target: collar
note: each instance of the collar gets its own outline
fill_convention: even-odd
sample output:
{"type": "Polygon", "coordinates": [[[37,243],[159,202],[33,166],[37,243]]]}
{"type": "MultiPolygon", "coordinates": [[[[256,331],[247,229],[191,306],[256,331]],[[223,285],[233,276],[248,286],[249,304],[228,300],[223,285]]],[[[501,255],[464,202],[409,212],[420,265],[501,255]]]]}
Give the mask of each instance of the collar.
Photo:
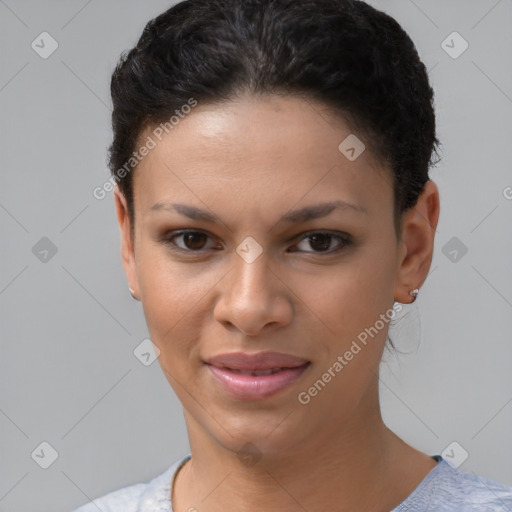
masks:
{"type": "Polygon", "coordinates": [[[140,497],[137,512],[172,512],[171,495],[171,486],[174,482],[175,476],[182,465],[192,457],[189,453],[186,457],[173,463],[166,471],[149,481],[146,488],[140,497]]]}

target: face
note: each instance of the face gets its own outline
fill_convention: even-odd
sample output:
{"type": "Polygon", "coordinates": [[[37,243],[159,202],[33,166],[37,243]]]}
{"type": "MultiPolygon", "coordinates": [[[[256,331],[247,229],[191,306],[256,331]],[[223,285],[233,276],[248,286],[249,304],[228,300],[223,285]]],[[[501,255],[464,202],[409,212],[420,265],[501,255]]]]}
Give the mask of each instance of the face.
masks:
{"type": "MultiPolygon", "coordinates": [[[[352,422],[365,421],[376,411],[376,378],[395,298],[404,298],[405,280],[410,277],[402,267],[408,248],[398,240],[393,225],[393,195],[390,172],[377,164],[367,148],[355,159],[347,157],[338,147],[352,132],[349,126],[322,106],[298,98],[269,96],[262,98],[247,97],[221,105],[198,105],[153,147],[134,172],[135,238],[130,238],[126,204],[121,194],[116,191],[116,204],[123,237],[123,263],[131,286],[142,303],[151,339],[160,352],[159,363],[184,408],[189,434],[195,432],[236,453],[248,441],[263,453],[284,453],[304,443],[315,443],[352,422]],[[241,398],[230,393],[219,382],[205,361],[218,354],[241,351],[248,353],[271,351],[296,356],[309,362],[306,369],[280,390],[264,397],[241,398]]],[[[420,283],[411,282],[407,291],[420,283]]]]}

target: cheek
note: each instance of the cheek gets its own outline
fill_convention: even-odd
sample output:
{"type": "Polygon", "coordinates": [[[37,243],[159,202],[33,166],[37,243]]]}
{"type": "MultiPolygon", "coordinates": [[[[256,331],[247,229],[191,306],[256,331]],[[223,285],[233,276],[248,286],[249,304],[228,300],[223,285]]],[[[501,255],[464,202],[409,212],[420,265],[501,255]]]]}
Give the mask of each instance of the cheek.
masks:
{"type": "Polygon", "coordinates": [[[394,269],[393,253],[391,249],[380,246],[366,247],[345,263],[332,268],[332,271],[315,280],[314,287],[309,279],[302,281],[299,294],[315,314],[305,311],[315,322],[316,339],[319,346],[323,347],[320,363],[314,378],[321,378],[323,372],[330,370],[337,375],[328,386],[333,399],[346,401],[345,406],[349,408],[368,384],[378,369],[385,343],[392,312],[393,299],[394,269]],[[338,362],[338,356],[343,358],[342,362],[338,362]],[[337,360],[339,365],[332,368],[337,360]]]}
{"type": "Polygon", "coordinates": [[[160,348],[162,361],[167,361],[173,366],[177,365],[175,356],[179,354],[182,362],[190,358],[192,363],[197,361],[197,342],[201,337],[201,332],[212,313],[209,297],[217,282],[222,278],[222,274],[214,270],[200,272],[200,265],[173,262],[160,248],[151,247],[149,243],[139,253],[137,264],[137,272],[146,322],[153,342],[160,348]]]}
{"type": "Polygon", "coordinates": [[[389,321],[383,321],[380,316],[391,308],[386,299],[387,295],[382,290],[384,273],[380,270],[361,264],[342,269],[335,278],[326,279],[320,291],[309,291],[308,300],[322,322],[314,322],[316,334],[312,334],[311,339],[318,343],[317,354],[321,354],[316,368],[305,388],[300,391],[318,393],[312,402],[311,407],[331,410],[334,424],[347,418],[360,401],[377,374],[385,343],[389,321]],[[336,404],[336,408],[332,411],[332,404],[336,404]]]}
{"type": "Polygon", "coordinates": [[[153,341],[164,351],[166,350],[172,340],[177,338],[176,334],[188,323],[184,321],[194,302],[198,300],[196,289],[191,281],[180,273],[179,268],[163,255],[161,249],[154,249],[147,245],[139,253],[137,264],[137,272],[145,318],[153,341]]]}
{"type": "Polygon", "coordinates": [[[372,250],[368,249],[347,261],[317,273],[313,279],[309,276],[305,276],[298,279],[292,279],[294,293],[300,298],[305,307],[304,313],[315,316],[324,323],[326,334],[343,336],[357,334],[358,329],[363,329],[376,321],[381,313],[385,312],[392,302],[393,285],[395,277],[393,273],[394,263],[390,258],[378,257],[374,255],[384,254],[382,250],[372,250]]]}

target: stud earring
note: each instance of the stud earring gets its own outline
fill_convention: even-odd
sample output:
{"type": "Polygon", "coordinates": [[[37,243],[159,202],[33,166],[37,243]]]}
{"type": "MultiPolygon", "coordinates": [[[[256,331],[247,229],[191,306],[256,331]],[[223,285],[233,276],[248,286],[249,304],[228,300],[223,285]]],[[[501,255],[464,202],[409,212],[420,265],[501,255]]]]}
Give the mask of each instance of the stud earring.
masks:
{"type": "Polygon", "coordinates": [[[419,292],[419,289],[417,288],[409,292],[409,293],[413,298],[412,302],[414,302],[416,299],[419,292]]]}
{"type": "Polygon", "coordinates": [[[130,287],[129,286],[129,291],[131,295],[134,300],[139,300],[135,295],[135,291],[130,287]]]}

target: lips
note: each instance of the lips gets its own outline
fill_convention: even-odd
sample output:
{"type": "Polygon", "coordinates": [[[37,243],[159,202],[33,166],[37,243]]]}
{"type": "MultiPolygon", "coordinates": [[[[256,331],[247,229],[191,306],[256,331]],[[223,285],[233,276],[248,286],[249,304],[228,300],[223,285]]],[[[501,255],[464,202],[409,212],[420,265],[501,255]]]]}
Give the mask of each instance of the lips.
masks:
{"type": "Polygon", "coordinates": [[[206,360],[205,363],[215,382],[220,385],[222,389],[234,398],[240,400],[262,400],[275,395],[284,390],[297,381],[309,366],[311,362],[305,359],[287,354],[274,352],[264,352],[254,353],[234,352],[217,355],[206,360]]]}
{"type": "Polygon", "coordinates": [[[263,370],[239,370],[227,367],[225,367],[234,373],[239,374],[256,376],[265,375],[270,375],[278,372],[283,370],[283,368],[281,367],[263,370]]]}
{"type": "Polygon", "coordinates": [[[246,352],[231,352],[217,355],[206,360],[205,362],[210,365],[219,368],[226,368],[235,372],[258,375],[262,375],[271,374],[287,368],[296,368],[304,365],[310,361],[303,358],[283,353],[273,352],[245,353],[246,352]]]}
{"type": "Polygon", "coordinates": [[[263,375],[246,374],[225,368],[220,368],[210,365],[205,365],[217,386],[219,384],[221,389],[233,398],[240,400],[261,400],[266,399],[285,391],[305,373],[310,363],[306,363],[298,367],[281,369],[274,373],[263,375]]]}

